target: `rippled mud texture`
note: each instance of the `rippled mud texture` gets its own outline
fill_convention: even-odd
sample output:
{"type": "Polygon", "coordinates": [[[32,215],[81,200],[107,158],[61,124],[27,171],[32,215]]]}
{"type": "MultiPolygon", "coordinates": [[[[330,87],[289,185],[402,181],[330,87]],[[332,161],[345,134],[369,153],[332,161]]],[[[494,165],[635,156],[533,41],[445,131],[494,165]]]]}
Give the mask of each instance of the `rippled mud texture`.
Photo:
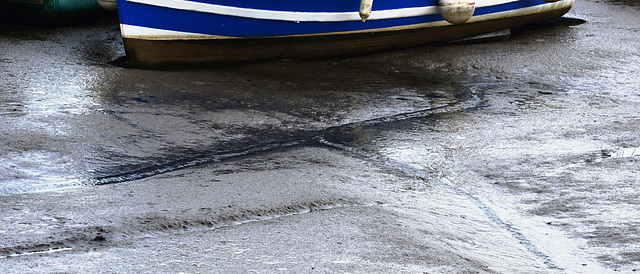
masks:
{"type": "Polygon", "coordinates": [[[638,165],[640,97],[637,6],[632,2],[577,1],[575,8],[562,20],[511,31],[511,35],[344,59],[303,62],[274,62],[231,67],[190,70],[140,70],[112,65],[124,54],[115,17],[106,17],[97,24],[48,28],[0,23],[0,207],[0,265],[9,272],[122,271],[205,272],[289,271],[296,272],[460,272],[539,273],[560,272],[599,273],[640,270],[638,254],[638,165]]]}

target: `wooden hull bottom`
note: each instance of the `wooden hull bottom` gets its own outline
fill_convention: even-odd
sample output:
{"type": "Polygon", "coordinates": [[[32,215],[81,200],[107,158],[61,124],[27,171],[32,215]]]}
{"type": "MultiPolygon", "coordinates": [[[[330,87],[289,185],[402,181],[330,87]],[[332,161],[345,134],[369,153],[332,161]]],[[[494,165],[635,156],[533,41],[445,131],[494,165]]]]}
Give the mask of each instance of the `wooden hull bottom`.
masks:
{"type": "Polygon", "coordinates": [[[167,66],[214,65],[251,62],[278,59],[307,59],[328,58],[359,55],[367,53],[446,42],[501,30],[513,28],[558,18],[570,10],[569,8],[556,10],[531,15],[465,24],[394,31],[348,34],[342,34],[270,38],[240,39],[175,40],[152,40],[124,38],[124,46],[131,65],[135,67],[167,66]]]}

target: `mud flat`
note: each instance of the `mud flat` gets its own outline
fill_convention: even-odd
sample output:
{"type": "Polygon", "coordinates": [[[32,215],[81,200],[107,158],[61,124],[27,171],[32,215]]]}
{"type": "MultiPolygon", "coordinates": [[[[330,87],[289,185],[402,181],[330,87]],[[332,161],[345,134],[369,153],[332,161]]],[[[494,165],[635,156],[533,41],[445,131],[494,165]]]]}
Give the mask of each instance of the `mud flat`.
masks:
{"type": "Polygon", "coordinates": [[[271,272],[584,273],[631,272],[640,270],[639,196],[640,106],[640,54],[637,50],[639,25],[637,1],[578,1],[574,9],[561,20],[518,30],[493,39],[410,49],[346,59],[299,62],[283,61],[219,68],[140,70],[119,66],[123,52],[116,19],[110,16],[91,25],[44,28],[0,22],[0,268],[8,272],[271,272]]]}

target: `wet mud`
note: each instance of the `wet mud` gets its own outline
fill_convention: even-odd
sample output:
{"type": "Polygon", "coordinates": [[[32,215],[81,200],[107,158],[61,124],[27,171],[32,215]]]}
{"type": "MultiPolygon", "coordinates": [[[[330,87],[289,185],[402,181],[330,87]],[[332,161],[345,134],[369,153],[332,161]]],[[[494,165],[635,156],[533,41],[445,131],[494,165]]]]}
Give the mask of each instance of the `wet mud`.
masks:
{"type": "Polygon", "coordinates": [[[640,270],[637,191],[640,150],[640,97],[637,2],[636,1],[581,1],[562,19],[486,38],[343,59],[308,61],[282,61],[236,66],[190,69],[141,70],[125,67],[116,17],[108,14],[95,24],[46,27],[0,22],[0,234],[0,265],[9,272],[112,272],[129,271],[196,272],[412,272],[585,273],[630,272],[640,270]]]}

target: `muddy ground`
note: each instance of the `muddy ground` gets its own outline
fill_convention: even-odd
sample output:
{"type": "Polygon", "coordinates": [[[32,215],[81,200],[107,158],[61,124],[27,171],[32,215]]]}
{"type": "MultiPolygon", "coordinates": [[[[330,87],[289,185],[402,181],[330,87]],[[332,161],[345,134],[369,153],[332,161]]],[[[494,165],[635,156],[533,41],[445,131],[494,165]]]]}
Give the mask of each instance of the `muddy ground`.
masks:
{"type": "Polygon", "coordinates": [[[139,70],[121,66],[123,53],[116,16],[107,13],[94,24],[48,27],[0,22],[0,267],[11,273],[44,272],[272,272],[575,273],[636,272],[640,267],[640,97],[639,6],[637,1],[589,1],[581,1],[561,20],[513,31],[507,37],[401,50],[345,59],[306,61],[281,61],[230,67],[160,70],[139,70]]]}

